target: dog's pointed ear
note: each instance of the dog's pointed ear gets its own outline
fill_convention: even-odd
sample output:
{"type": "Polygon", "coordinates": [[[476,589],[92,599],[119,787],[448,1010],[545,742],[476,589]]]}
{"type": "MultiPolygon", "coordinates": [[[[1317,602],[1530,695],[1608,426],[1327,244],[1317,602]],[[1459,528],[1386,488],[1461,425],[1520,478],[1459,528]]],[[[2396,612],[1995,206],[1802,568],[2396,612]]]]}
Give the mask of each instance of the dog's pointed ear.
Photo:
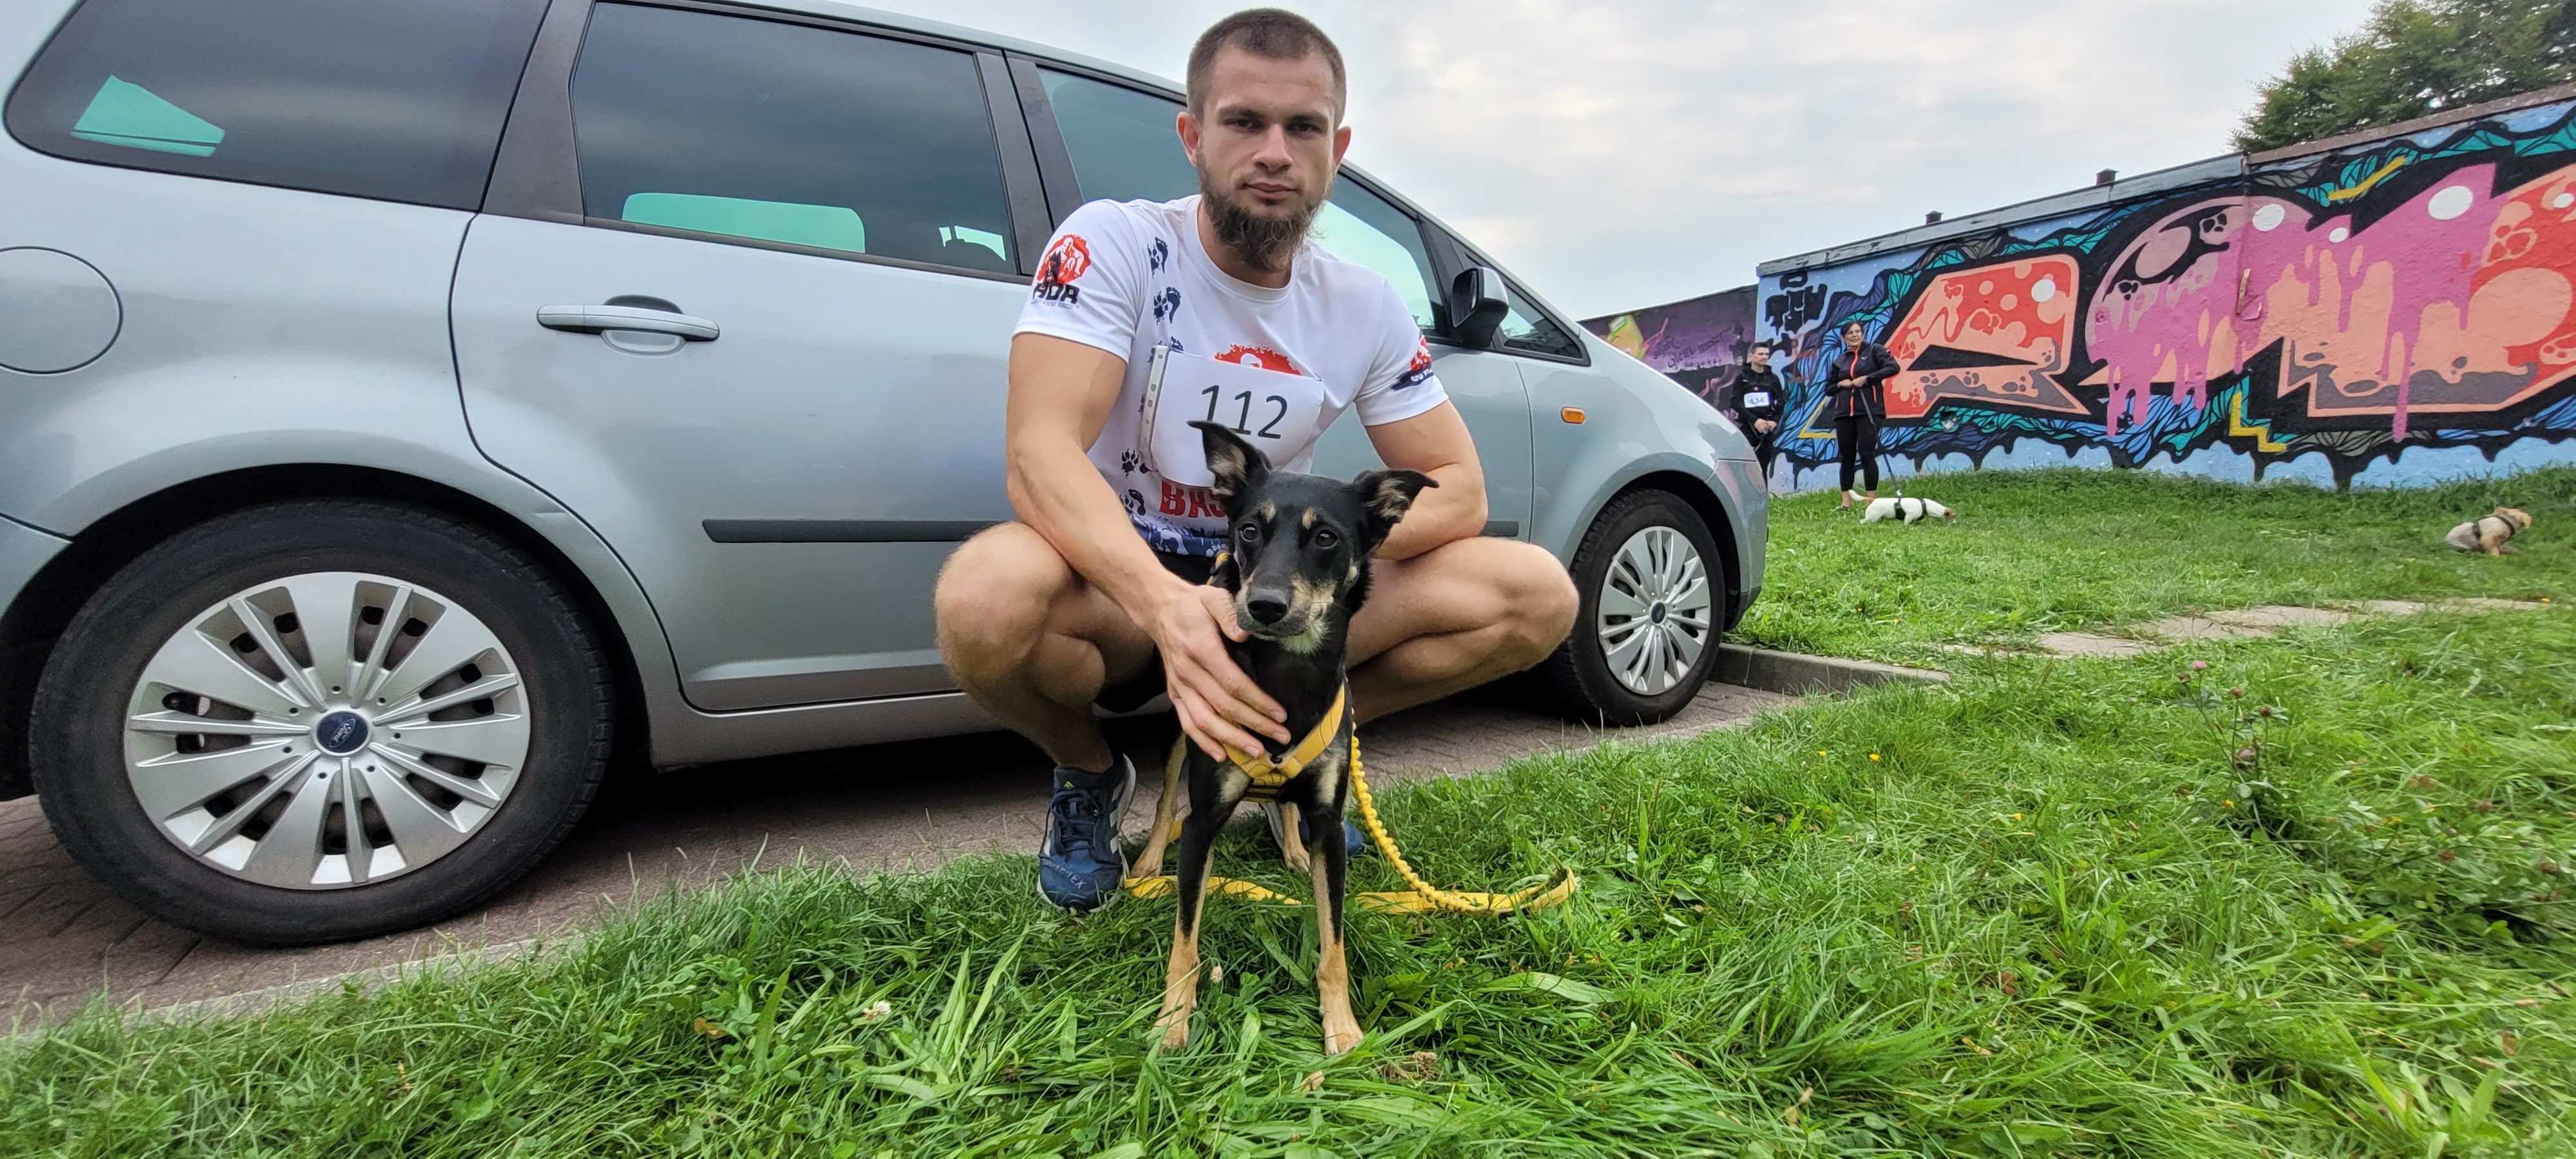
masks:
{"type": "Polygon", "coordinates": [[[1366,546],[1371,552],[1387,538],[1396,524],[1402,520],[1422,490],[1437,487],[1438,483],[1426,474],[1409,470],[1385,470],[1362,473],[1350,484],[1367,513],[1366,546]]]}
{"type": "Polygon", "coordinates": [[[1220,500],[1230,502],[1248,493],[1268,475],[1270,466],[1262,452],[1227,427],[1210,421],[1194,420],[1189,425],[1202,431],[1207,462],[1213,480],[1211,489],[1220,500]]]}

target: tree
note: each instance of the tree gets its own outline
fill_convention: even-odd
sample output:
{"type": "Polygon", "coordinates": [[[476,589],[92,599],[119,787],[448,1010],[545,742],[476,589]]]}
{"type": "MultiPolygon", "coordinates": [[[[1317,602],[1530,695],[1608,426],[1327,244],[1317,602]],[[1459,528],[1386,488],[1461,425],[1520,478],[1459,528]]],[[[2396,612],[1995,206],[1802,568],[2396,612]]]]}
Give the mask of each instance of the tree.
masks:
{"type": "Polygon", "coordinates": [[[2242,151],[2255,152],[2402,121],[2576,79],[2576,0],[2380,0],[2361,30],[2294,56],[2283,74],[2264,83],[2258,105],[2234,133],[2234,145],[2242,151]]]}

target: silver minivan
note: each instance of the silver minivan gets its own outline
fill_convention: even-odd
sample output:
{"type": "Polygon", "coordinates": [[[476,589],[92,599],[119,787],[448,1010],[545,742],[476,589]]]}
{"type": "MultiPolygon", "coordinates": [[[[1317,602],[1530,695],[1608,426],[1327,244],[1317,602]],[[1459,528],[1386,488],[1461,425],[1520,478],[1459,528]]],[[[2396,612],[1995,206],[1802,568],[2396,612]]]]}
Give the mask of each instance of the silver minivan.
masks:
{"type": "MultiPolygon", "coordinates": [[[[1050,229],[1086,198],[1176,198],[1197,186],[1171,130],[1180,90],[1169,82],[1001,38],[816,0],[15,0],[0,10],[6,137],[0,140],[0,798],[34,794],[69,851],[143,910],[209,934],[264,944],[339,939],[422,924],[474,904],[528,870],[572,828],[609,765],[661,767],[994,728],[948,679],[932,643],[931,583],[957,541],[1009,515],[1000,460],[1006,343],[1050,229]]],[[[1767,496],[1739,431],[1679,387],[1581,331],[1460,237],[1378,182],[1347,169],[1318,227],[1318,242],[1384,272],[1408,298],[1484,457],[1494,534],[1544,545],[1571,567],[1585,598],[1575,637],[1537,677],[1576,716],[1657,720],[1688,702],[1761,581],[1767,496]]],[[[1318,469],[1345,475],[1371,465],[1365,434],[1347,422],[1328,433],[1318,469]]]]}

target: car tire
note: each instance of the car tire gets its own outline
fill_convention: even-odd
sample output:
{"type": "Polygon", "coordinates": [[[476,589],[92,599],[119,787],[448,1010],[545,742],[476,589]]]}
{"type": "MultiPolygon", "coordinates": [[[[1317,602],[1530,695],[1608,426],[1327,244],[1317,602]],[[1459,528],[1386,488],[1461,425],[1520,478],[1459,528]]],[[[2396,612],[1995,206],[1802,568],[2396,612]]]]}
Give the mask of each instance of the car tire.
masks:
{"type": "Polygon", "coordinates": [[[1577,550],[1571,569],[1581,599],[1578,619],[1566,642],[1539,668],[1541,682],[1570,716],[1603,725],[1626,726],[1662,722],[1685,708],[1701,690],[1718,656],[1727,578],[1707,525],[1689,503],[1665,491],[1634,491],[1615,498],[1595,520],[1577,550]]]}
{"type": "Polygon", "coordinates": [[[611,668],[597,637],[566,588],[532,556],[478,527],[429,508],[364,500],[308,500],[261,506],[206,521],[150,548],[112,576],[73,617],[46,662],[34,699],[29,742],[38,795],[53,830],[78,862],[145,913],[214,937],[261,946],[346,940],[420,926],[470,908],[521,877],[566,837],[593,797],[608,764],[615,706],[611,668]]]}

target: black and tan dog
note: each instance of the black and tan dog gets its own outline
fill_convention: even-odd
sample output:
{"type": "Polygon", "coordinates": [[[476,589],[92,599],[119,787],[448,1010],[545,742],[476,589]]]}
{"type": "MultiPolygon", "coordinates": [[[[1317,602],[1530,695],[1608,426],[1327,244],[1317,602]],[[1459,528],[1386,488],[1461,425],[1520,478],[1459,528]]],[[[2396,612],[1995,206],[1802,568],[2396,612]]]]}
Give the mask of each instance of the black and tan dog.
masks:
{"type": "Polygon", "coordinates": [[[1240,801],[1270,802],[1289,865],[1311,874],[1320,939],[1318,979],[1325,1051],[1338,1056],[1357,1044],[1362,1034],[1351,1012],[1343,937],[1347,848],[1342,824],[1354,727],[1347,686],[1347,626],[1369,591],[1370,556],[1433,479],[1413,471],[1370,471],[1349,482],[1272,470],[1260,451],[1223,426],[1199,421],[1217,495],[1230,521],[1229,552],[1209,582],[1229,589],[1246,642],[1228,645],[1234,661],[1285,709],[1292,745],[1286,754],[1236,753],[1220,763],[1193,745],[1178,745],[1170,762],[1152,836],[1132,871],[1137,878],[1158,876],[1176,802],[1185,784],[1190,810],[1178,827],[1176,929],[1158,1026],[1168,1049],[1186,1044],[1201,971],[1197,937],[1215,837],[1240,801]],[[1301,814],[1311,835],[1298,847],[1301,814]]]}

